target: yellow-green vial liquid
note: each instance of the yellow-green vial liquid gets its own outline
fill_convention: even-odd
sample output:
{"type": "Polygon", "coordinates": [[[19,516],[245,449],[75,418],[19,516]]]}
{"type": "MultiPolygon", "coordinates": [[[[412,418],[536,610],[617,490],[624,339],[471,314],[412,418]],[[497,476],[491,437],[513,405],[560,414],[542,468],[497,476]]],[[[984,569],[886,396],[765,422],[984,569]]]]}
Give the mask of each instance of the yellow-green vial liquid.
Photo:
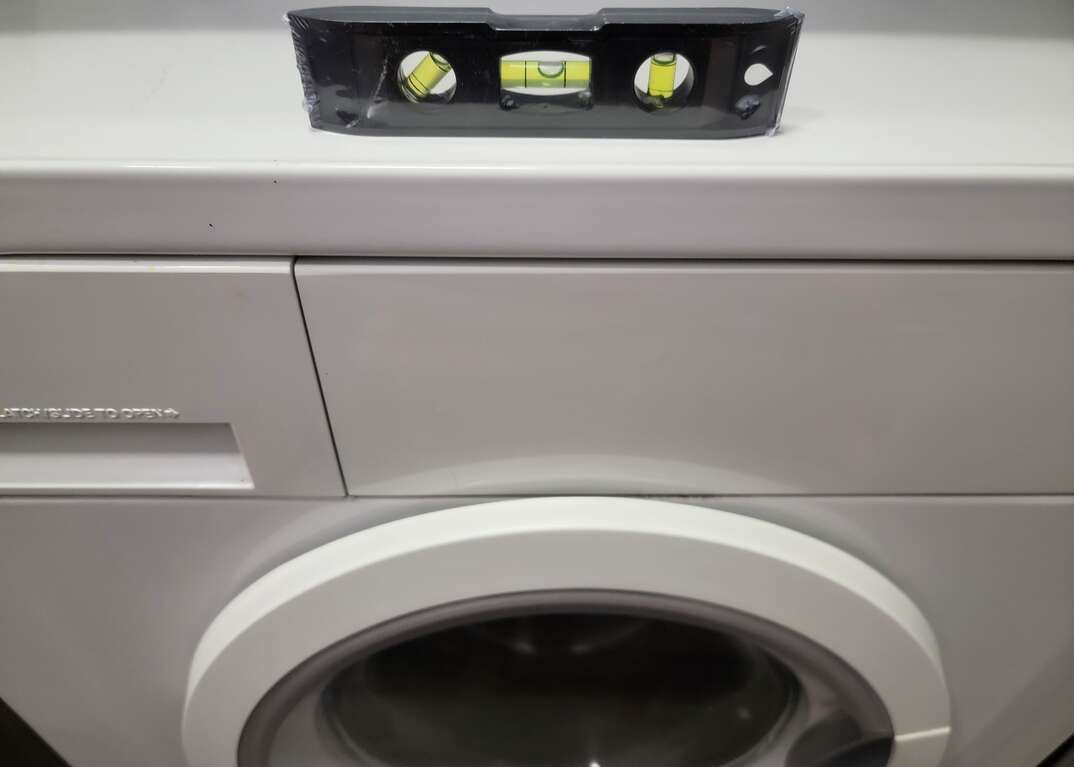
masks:
{"type": "Polygon", "coordinates": [[[650,68],[647,92],[650,97],[668,99],[674,95],[677,64],[677,55],[673,53],[659,53],[652,56],[650,60],[650,68]]]}
{"type": "Polygon", "coordinates": [[[435,53],[428,53],[405,79],[404,86],[412,98],[418,101],[426,100],[434,89],[453,68],[447,60],[435,53]]]}
{"type": "Polygon", "coordinates": [[[500,60],[501,89],[508,90],[543,89],[550,88],[584,90],[590,88],[591,72],[591,65],[589,61],[560,61],[552,62],[521,60],[500,60]]]}

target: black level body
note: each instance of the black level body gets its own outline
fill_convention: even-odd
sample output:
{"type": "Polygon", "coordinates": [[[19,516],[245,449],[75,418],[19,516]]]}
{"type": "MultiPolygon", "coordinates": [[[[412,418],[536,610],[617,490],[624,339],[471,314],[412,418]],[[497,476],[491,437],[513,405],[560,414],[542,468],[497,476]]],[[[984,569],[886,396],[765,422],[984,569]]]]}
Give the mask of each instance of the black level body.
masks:
{"type": "Polygon", "coordinates": [[[798,12],[737,8],[657,9],[608,9],[589,16],[503,16],[486,9],[374,7],[357,6],[303,10],[288,14],[313,127],[336,132],[373,135],[598,137],[712,139],[768,134],[778,127],[803,16],[798,12]],[[501,86],[501,57],[542,50],[587,56],[592,66],[588,90],[568,97],[515,94],[501,86]],[[415,103],[398,74],[404,58],[417,51],[434,52],[449,62],[456,81],[450,101],[415,103]],[[690,63],[690,86],[655,104],[635,87],[635,73],[651,56],[664,52],[676,53],[690,63]],[[750,86],[744,75],[753,64],[762,64],[771,74],[764,82],[750,86]]]}

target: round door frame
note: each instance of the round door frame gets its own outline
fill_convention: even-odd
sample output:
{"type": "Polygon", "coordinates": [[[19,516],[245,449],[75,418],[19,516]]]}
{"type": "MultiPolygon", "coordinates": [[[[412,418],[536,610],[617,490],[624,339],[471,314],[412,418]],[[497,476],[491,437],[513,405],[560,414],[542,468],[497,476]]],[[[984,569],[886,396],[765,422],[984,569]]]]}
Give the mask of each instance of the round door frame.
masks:
{"type": "Polygon", "coordinates": [[[685,504],[634,498],[556,497],[498,501],[417,515],[361,531],[310,551],[272,570],[233,599],[208,628],[196,651],[190,671],[182,727],[184,749],[191,767],[234,767],[244,726],[260,700],[277,682],[309,658],[354,634],[417,612],[492,595],[577,589],[647,593],[713,604],[756,617],[799,634],[843,660],[869,684],[887,708],[896,738],[890,767],[936,767],[942,758],[950,727],[949,700],[936,641],[924,616],[899,588],[859,559],[815,538],[753,518],[685,504]]]}

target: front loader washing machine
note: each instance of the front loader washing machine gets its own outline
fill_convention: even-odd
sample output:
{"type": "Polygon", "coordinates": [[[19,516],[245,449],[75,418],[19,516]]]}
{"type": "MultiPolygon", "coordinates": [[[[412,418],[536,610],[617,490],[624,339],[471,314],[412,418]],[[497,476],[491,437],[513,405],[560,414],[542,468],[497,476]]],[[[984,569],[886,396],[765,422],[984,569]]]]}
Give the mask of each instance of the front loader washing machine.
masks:
{"type": "Polygon", "coordinates": [[[17,403],[0,421],[0,616],[4,636],[0,683],[5,702],[71,766],[101,767],[543,767],[547,766],[990,767],[1037,763],[1068,735],[1070,716],[1074,505],[1061,488],[1069,481],[1074,273],[1069,265],[759,264],[374,258],[62,257],[5,257],[0,288],[5,317],[36,318],[0,326],[2,390],[17,403]],[[1008,294],[1026,296],[1003,307],[1003,332],[988,322],[1008,294]],[[953,438],[957,451],[920,451],[953,438]]]}
{"type": "Polygon", "coordinates": [[[1074,4],[954,0],[944,5],[804,0],[797,11],[683,10],[707,2],[629,2],[601,14],[587,2],[502,0],[493,8],[300,10],[285,0],[0,2],[0,764],[30,767],[1038,767],[1074,733],[1074,150],[1074,4]]]}

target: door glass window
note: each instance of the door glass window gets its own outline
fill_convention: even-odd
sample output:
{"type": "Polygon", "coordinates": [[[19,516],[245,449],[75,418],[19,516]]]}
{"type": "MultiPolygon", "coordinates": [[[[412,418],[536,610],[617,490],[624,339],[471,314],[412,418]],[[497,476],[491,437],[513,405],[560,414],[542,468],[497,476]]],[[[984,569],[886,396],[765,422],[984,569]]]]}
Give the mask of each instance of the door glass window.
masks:
{"type": "Polygon", "coordinates": [[[708,628],[656,618],[616,614],[550,612],[477,622],[435,631],[375,651],[344,668],[326,688],[322,702],[330,722],[358,765],[373,767],[713,767],[730,764],[770,742],[796,705],[798,690],[794,676],[764,650],[744,640],[708,628]]]}

